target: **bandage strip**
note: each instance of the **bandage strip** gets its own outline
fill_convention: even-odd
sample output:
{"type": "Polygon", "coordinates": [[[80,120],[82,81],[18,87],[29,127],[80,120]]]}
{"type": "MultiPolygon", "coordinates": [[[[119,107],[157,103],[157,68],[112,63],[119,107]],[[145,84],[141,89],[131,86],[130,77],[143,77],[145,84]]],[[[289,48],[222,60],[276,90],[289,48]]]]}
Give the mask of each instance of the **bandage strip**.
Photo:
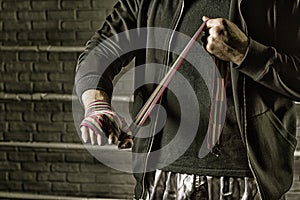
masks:
{"type": "MultiPolygon", "coordinates": [[[[149,116],[156,104],[163,94],[165,90],[174,76],[178,69],[179,68],[186,57],[190,50],[197,40],[206,26],[206,21],[205,21],[196,32],[182,52],[181,52],[179,56],[170,68],[169,70],[162,80],[151,95],[150,97],[140,111],[135,118],[134,122],[130,126],[131,131],[132,129],[136,130],[136,127],[139,127],[143,125],[146,120],[149,116]]],[[[138,133],[134,130],[134,134],[138,133]]]]}
{"type": "Polygon", "coordinates": [[[103,136],[107,136],[112,132],[119,135],[121,132],[120,128],[122,128],[123,122],[121,118],[116,113],[111,110],[111,104],[100,100],[96,100],[88,104],[85,114],[85,118],[80,125],[81,128],[81,126],[85,126],[92,130],[95,134],[103,136]],[[105,134],[107,135],[102,135],[105,134]]]}

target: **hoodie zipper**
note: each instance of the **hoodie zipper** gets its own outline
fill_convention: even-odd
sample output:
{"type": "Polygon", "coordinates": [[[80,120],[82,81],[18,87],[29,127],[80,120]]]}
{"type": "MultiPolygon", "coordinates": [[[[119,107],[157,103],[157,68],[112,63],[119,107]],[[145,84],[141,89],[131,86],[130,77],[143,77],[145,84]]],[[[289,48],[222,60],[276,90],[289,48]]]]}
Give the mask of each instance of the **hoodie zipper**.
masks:
{"type": "MultiPolygon", "coordinates": [[[[168,66],[170,53],[171,43],[174,36],[174,34],[178,26],[183,13],[184,7],[184,0],[182,0],[182,3],[179,14],[175,14],[178,15],[176,21],[175,25],[172,27],[171,27],[173,31],[169,39],[169,43],[167,55],[167,59],[166,63],[168,66]]],[[[152,134],[150,145],[148,145],[146,158],[145,159],[145,166],[142,178],[142,192],[141,197],[143,197],[145,193],[145,178],[146,174],[147,166],[148,159],[151,152],[152,147],[154,142],[154,138],[152,134]]],[[[157,123],[156,125],[156,121],[155,123],[152,128],[154,128],[151,130],[155,130],[157,123]]],[[[157,115],[156,118],[157,120],[157,115]]]]}

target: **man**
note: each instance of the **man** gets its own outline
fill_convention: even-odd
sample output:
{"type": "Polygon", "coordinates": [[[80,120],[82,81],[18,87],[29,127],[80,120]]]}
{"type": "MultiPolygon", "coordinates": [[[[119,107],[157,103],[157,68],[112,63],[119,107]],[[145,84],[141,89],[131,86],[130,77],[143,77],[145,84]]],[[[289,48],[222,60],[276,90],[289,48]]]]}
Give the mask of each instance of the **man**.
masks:
{"type": "MultiPolygon", "coordinates": [[[[295,131],[295,110],[293,101],[300,101],[300,71],[299,20],[300,14],[298,0],[282,1],[268,0],[264,1],[236,0],[210,1],[204,0],[121,0],[115,6],[113,12],[89,42],[85,51],[79,58],[75,84],[77,93],[86,110],[86,116],[81,125],[82,137],[85,142],[90,139],[92,144],[115,143],[120,140],[119,148],[133,147],[134,152],[150,152],[163,147],[176,135],[176,125],[180,117],[180,112],[173,108],[177,105],[171,92],[164,94],[160,103],[166,108],[168,115],[165,128],[153,137],[133,140],[118,129],[121,124],[116,114],[112,112],[109,104],[112,91],[112,78],[135,57],[137,64],[154,62],[169,65],[177,57],[170,52],[148,51],[135,51],[125,56],[121,56],[105,71],[101,67],[113,53],[118,52],[118,44],[107,45],[108,51],[100,50],[99,44],[109,37],[124,31],[144,27],[162,27],[178,31],[191,36],[201,24],[201,19],[206,22],[205,34],[202,39],[204,48],[217,59],[217,64],[223,79],[229,80],[226,87],[227,107],[226,120],[219,140],[213,151],[203,158],[196,156],[209,124],[211,100],[202,78],[190,71],[189,63],[183,63],[184,66],[180,72],[186,76],[196,92],[200,110],[203,114],[196,138],[185,153],[173,163],[155,171],[135,174],[136,181],[135,198],[140,199],[274,199],[284,198],[284,194],[291,187],[293,170],[293,154],[296,146],[295,131]],[[90,54],[94,50],[101,53],[90,54]],[[104,131],[107,137],[99,132],[104,131]]],[[[154,88],[148,86],[137,91],[135,103],[141,101],[145,102],[154,88]]],[[[124,43],[130,44],[135,41],[129,35],[124,43]]],[[[165,38],[173,45],[173,40],[172,35],[165,38]]],[[[134,113],[141,107],[134,105],[134,113]]]]}

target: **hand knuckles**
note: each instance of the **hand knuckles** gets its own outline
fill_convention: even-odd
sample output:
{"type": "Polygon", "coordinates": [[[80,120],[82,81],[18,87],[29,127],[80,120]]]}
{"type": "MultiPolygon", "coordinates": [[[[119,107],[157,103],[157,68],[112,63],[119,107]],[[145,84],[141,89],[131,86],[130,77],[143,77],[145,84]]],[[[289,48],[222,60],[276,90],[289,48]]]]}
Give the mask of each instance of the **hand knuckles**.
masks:
{"type": "Polygon", "coordinates": [[[212,53],[214,49],[214,45],[210,44],[207,44],[206,49],[207,51],[211,53],[211,51],[212,53]]]}

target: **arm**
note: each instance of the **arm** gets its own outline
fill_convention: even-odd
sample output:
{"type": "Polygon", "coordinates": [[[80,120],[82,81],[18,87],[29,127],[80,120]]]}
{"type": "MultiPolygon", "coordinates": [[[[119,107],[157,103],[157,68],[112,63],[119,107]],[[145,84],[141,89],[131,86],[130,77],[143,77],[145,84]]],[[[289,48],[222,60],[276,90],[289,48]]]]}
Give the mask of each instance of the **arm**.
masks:
{"type": "Polygon", "coordinates": [[[127,65],[134,57],[134,52],[122,56],[122,46],[126,45],[130,45],[131,41],[135,39],[131,36],[119,38],[118,33],[128,30],[137,28],[137,17],[139,10],[139,0],[120,0],[114,7],[112,14],[107,17],[105,22],[102,27],[94,35],[88,42],[84,51],[79,57],[76,70],[75,83],[76,92],[81,101],[82,94],[87,90],[94,89],[105,91],[110,99],[112,91],[112,80],[120,71],[122,67],[127,65]],[[117,39],[121,39],[121,43],[113,42],[119,40],[117,39]],[[113,37],[114,41],[109,39],[113,37]]]}
{"type": "Polygon", "coordinates": [[[275,47],[266,46],[248,37],[233,23],[225,19],[210,19],[204,16],[202,20],[208,20],[207,25],[209,35],[207,37],[206,48],[208,52],[223,60],[230,61],[237,65],[237,69],[259,83],[271,89],[296,101],[300,101],[300,89],[299,85],[300,81],[300,57],[299,53],[294,55],[281,52],[274,48],[275,47]]]}
{"type": "Polygon", "coordinates": [[[119,73],[122,67],[127,65],[135,56],[134,52],[122,56],[122,45],[126,45],[130,45],[131,41],[133,40],[132,36],[122,37],[120,42],[121,44],[109,39],[114,37],[115,41],[119,39],[117,34],[124,31],[137,28],[137,17],[139,9],[139,0],[120,0],[114,7],[112,14],[108,16],[102,28],[98,30],[87,44],[84,52],[79,57],[76,70],[75,83],[76,92],[85,109],[85,118],[82,122],[80,128],[83,141],[87,143],[88,139],[93,144],[103,145],[107,142],[111,144],[116,144],[118,140],[121,140],[119,146],[121,148],[127,148],[133,145],[131,137],[124,136],[122,129],[125,125],[121,123],[122,121],[117,113],[113,112],[110,107],[111,94],[113,89],[112,82],[113,78],[119,73]],[[119,138],[123,133],[122,139],[119,138]]]}

